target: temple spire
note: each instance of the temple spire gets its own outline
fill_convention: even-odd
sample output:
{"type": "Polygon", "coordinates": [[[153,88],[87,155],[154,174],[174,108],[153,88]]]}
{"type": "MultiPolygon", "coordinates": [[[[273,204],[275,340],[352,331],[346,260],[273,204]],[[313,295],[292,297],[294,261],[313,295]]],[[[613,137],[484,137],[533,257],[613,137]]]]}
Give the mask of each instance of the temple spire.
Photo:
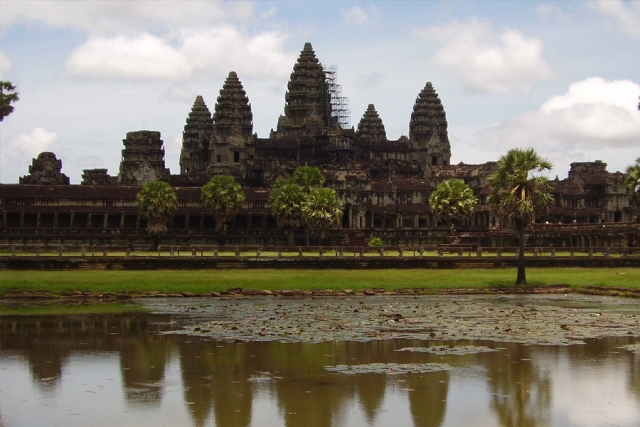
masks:
{"type": "Polygon", "coordinates": [[[214,135],[217,142],[225,142],[232,135],[240,136],[243,138],[248,138],[252,135],[253,129],[253,120],[251,108],[248,97],[235,71],[231,71],[226,79],[218,97],[213,117],[214,125],[214,135]]]}
{"type": "Polygon", "coordinates": [[[425,86],[416,99],[411,116],[409,128],[409,137],[412,145],[416,148],[427,148],[427,159],[428,163],[434,165],[449,164],[451,155],[450,144],[448,138],[446,115],[442,103],[431,82],[427,82],[425,86]]]}
{"type": "Polygon", "coordinates": [[[285,95],[285,114],[278,123],[278,132],[282,136],[292,137],[306,135],[311,135],[319,129],[328,129],[332,124],[331,106],[329,88],[322,65],[317,58],[311,44],[307,42],[304,46],[290,76],[290,80],[288,84],[288,90],[285,95]]]}
{"type": "Polygon", "coordinates": [[[368,139],[375,142],[382,141],[386,141],[387,139],[385,128],[375,108],[374,104],[369,104],[368,107],[359,123],[356,135],[362,139],[368,139]]]}
{"type": "Polygon", "coordinates": [[[180,166],[181,174],[201,173],[205,171],[207,166],[209,141],[213,132],[213,120],[210,112],[202,96],[198,95],[187,118],[184,128],[181,153],[180,158],[180,166]]]}

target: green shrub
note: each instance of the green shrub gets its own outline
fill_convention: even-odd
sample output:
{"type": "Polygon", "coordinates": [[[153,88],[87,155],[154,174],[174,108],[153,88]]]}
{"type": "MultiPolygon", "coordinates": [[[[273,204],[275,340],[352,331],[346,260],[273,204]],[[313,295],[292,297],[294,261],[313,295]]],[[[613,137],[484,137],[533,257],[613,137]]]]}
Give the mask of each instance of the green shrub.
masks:
{"type": "Polygon", "coordinates": [[[368,242],[368,246],[371,247],[379,247],[383,246],[384,242],[383,241],[380,237],[371,237],[368,242]]]}

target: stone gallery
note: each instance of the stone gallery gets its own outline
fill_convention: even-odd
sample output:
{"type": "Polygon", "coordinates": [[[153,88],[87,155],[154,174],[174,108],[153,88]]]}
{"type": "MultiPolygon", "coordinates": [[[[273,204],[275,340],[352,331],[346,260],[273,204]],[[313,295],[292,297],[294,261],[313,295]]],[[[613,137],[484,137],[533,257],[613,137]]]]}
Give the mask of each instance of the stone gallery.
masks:
{"type": "MultiPolygon", "coordinates": [[[[335,69],[325,69],[318,60],[310,43],[306,43],[293,69],[285,94],[284,114],[266,139],[254,133],[251,105],[238,75],[230,71],[211,112],[202,96],[198,96],[187,116],[183,134],[179,174],[172,175],[165,165],[163,142],[160,132],[144,130],[127,133],[118,175],[112,177],[106,169],[85,169],[81,185],[70,185],[69,179],[62,171],[62,161],[51,152],[40,153],[18,184],[0,184],[0,227],[5,243],[18,239],[58,238],[61,243],[76,239],[106,242],[130,242],[145,238],[145,221],[139,214],[135,199],[141,185],[154,180],[166,180],[176,189],[180,205],[170,225],[170,233],[179,242],[215,242],[213,218],[201,204],[200,189],[214,174],[232,175],[245,191],[246,199],[225,237],[226,241],[238,244],[286,244],[287,238],[277,227],[268,204],[270,188],[278,178],[291,176],[297,166],[317,166],[326,178],[326,185],[334,189],[343,205],[342,228],[331,235],[331,244],[364,245],[370,235],[382,236],[387,244],[416,245],[428,242],[442,243],[449,232],[435,221],[428,202],[431,193],[444,179],[461,178],[473,190],[479,201],[475,214],[459,223],[458,232],[488,234],[499,223],[488,207],[488,178],[495,170],[495,163],[450,165],[451,151],[444,107],[431,81],[419,88],[409,123],[408,137],[388,140],[384,125],[372,103],[363,114],[356,129],[348,126],[348,111],[335,78],[335,69]]],[[[627,230],[613,236],[601,228],[603,224],[628,224],[635,220],[624,187],[625,174],[608,172],[604,162],[572,163],[567,179],[554,181],[555,204],[547,216],[539,219],[541,230],[551,223],[556,233],[546,233],[540,243],[561,246],[597,246],[629,239],[627,230]],[[563,234],[560,223],[571,227],[563,234]]]]}

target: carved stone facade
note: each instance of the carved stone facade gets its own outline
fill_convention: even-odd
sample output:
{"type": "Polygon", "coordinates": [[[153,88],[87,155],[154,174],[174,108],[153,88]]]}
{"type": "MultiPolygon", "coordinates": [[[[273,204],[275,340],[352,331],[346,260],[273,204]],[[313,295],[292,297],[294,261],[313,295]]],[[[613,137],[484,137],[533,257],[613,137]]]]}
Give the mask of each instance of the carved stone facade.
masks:
{"type": "Polygon", "coordinates": [[[62,166],[62,160],[57,159],[56,155],[51,152],[41,152],[36,159],[32,159],[32,164],[29,168],[29,175],[24,176],[19,179],[20,184],[58,185],[69,185],[70,181],[68,177],[61,172],[62,166]]]}
{"type": "Polygon", "coordinates": [[[145,131],[129,132],[123,143],[125,147],[122,151],[122,158],[118,180],[118,185],[142,185],[155,180],[169,181],[170,171],[165,166],[163,142],[160,136],[160,132],[143,130],[145,131]]]}
{"type": "MultiPolygon", "coordinates": [[[[259,138],[253,131],[253,117],[248,97],[237,74],[230,72],[219,93],[212,115],[202,96],[197,96],[184,125],[179,175],[170,175],[165,165],[163,144],[160,133],[155,131],[129,132],[126,137],[118,177],[111,177],[105,169],[84,169],[81,186],[70,186],[65,193],[57,186],[69,184],[69,180],[61,171],[62,162],[52,153],[41,153],[29,169],[30,174],[20,179],[20,183],[46,185],[46,191],[33,186],[23,192],[13,186],[0,186],[0,212],[4,226],[10,229],[55,224],[58,229],[86,224],[91,228],[144,230],[134,202],[139,186],[156,179],[168,181],[177,188],[180,206],[171,230],[204,233],[214,221],[200,203],[200,188],[215,174],[231,174],[242,184],[247,198],[231,228],[237,231],[266,230],[276,228],[268,203],[269,188],[279,177],[290,177],[297,166],[317,166],[326,177],[327,185],[336,190],[344,208],[342,230],[363,230],[368,233],[395,233],[399,236],[428,236],[439,232],[429,205],[429,196],[441,181],[451,178],[462,178],[473,190],[480,201],[475,215],[459,224],[458,230],[488,233],[498,222],[488,206],[489,187],[488,178],[495,171],[496,163],[450,165],[451,152],[444,106],[430,81],[417,96],[409,123],[409,136],[389,141],[382,120],[372,103],[364,112],[356,130],[343,128],[332,111],[331,93],[327,77],[310,43],[306,43],[293,69],[286,91],[284,111],[268,138],[259,138]],[[37,214],[29,213],[29,206],[41,202],[42,194],[67,194],[36,208],[37,214]],[[81,197],[82,205],[74,205],[81,197]]],[[[625,174],[607,172],[605,163],[572,163],[568,178],[554,181],[556,204],[547,216],[539,219],[542,223],[587,224],[610,222],[630,223],[635,217],[623,186],[625,174]]]]}

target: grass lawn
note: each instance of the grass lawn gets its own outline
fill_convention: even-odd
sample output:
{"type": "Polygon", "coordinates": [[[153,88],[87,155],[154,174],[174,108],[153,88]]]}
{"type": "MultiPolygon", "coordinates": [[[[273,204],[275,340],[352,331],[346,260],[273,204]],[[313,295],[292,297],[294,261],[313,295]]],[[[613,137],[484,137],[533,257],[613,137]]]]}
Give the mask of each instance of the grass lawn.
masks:
{"type": "MultiPolygon", "coordinates": [[[[47,290],[56,293],[67,291],[122,292],[126,293],[156,291],[170,293],[186,291],[197,293],[216,291],[225,291],[232,288],[267,290],[288,289],[304,290],[325,289],[351,289],[355,291],[373,288],[391,290],[399,288],[477,288],[514,286],[516,269],[483,269],[435,270],[416,269],[402,270],[212,270],[108,271],[0,271],[0,295],[10,290],[36,291],[47,290]]],[[[527,268],[528,285],[539,286],[562,284],[577,287],[592,285],[640,289],[640,269],[626,268],[616,269],[598,268],[527,268]]]]}

